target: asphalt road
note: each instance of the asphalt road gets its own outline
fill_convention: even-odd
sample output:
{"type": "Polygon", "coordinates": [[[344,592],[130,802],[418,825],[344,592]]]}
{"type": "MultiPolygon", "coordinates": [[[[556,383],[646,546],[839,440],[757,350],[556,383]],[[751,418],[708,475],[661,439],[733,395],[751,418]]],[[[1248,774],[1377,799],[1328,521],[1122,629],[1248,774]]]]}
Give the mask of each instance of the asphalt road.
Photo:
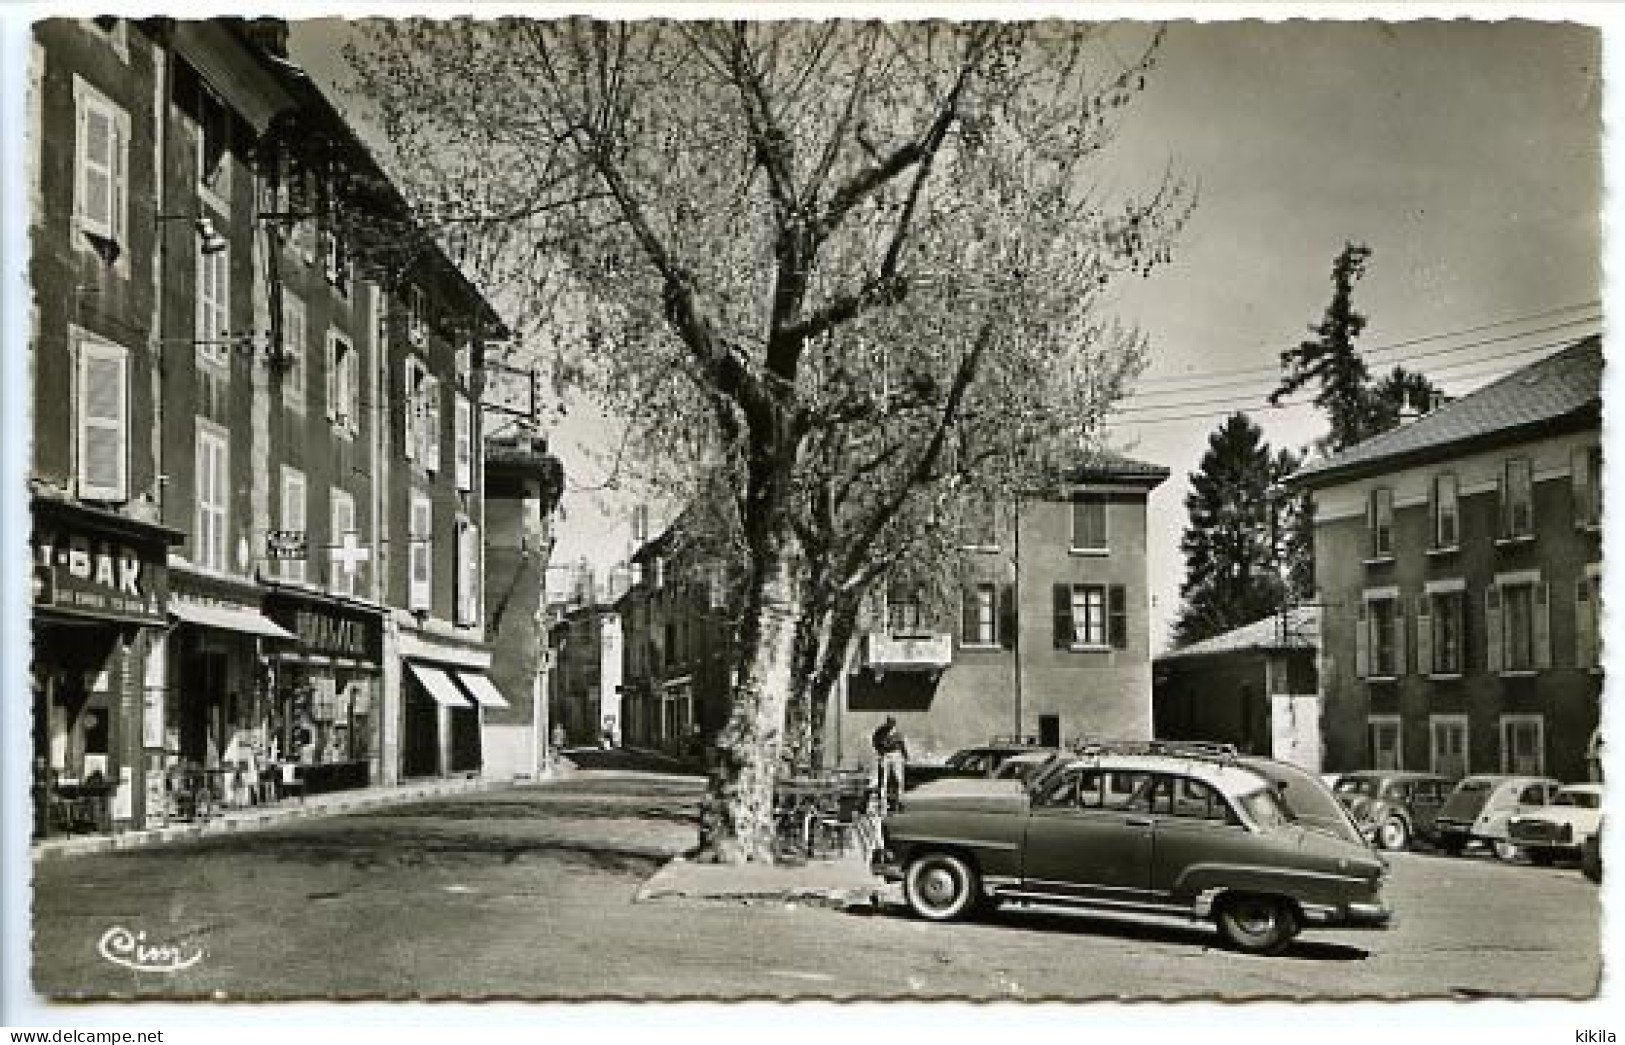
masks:
{"type": "Polygon", "coordinates": [[[632,902],[638,885],[670,856],[693,844],[698,778],[594,771],[563,782],[493,791],[148,850],[61,859],[36,865],[33,983],[54,998],[725,998],[805,996],[891,998],[1270,998],[1591,996],[1600,977],[1598,889],[1573,870],[1411,854],[1396,856],[1391,892],[1401,923],[1386,933],[1308,931],[1284,956],[1251,959],[1223,950],[1203,926],[1132,924],[1036,912],[1001,912],[974,924],[926,925],[895,909],[841,911],[780,903],[632,902]],[[160,959],[200,958],[180,972],[137,972],[103,958],[98,945],[117,928],[160,959]]]}

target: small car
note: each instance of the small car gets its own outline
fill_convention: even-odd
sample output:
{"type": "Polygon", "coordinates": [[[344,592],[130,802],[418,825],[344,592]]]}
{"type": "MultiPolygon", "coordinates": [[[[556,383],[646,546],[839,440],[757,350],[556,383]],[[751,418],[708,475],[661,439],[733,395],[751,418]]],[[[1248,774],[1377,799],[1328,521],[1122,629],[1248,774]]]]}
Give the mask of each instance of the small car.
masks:
{"type": "Polygon", "coordinates": [[[942,763],[908,763],[904,770],[904,789],[910,792],[922,784],[946,778],[984,778],[993,775],[1004,762],[1015,756],[1035,750],[1031,745],[993,744],[962,749],[953,753],[942,763]]]}
{"type": "Polygon", "coordinates": [[[1537,776],[1492,774],[1479,774],[1464,778],[1446,800],[1434,819],[1434,837],[1440,849],[1457,856],[1472,842],[1482,842],[1491,845],[1496,855],[1503,859],[1512,859],[1518,851],[1508,834],[1508,823],[1513,816],[1548,804],[1562,786],[1555,779],[1537,776]]]}
{"type": "Polygon", "coordinates": [[[1598,832],[1602,816],[1603,785],[1598,784],[1575,784],[1561,788],[1548,806],[1511,816],[1508,828],[1509,838],[1534,864],[1545,866],[1560,858],[1578,859],[1586,841],[1598,832]]]}
{"type": "Polygon", "coordinates": [[[1364,770],[1340,774],[1334,786],[1334,791],[1353,816],[1362,833],[1382,849],[1392,851],[1405,850],[1416,837],[1432,837],[1434,818],[1455,787],[1455,781],[1437,774],[1412,771],[1384,770],[1364,770]]]}
{"type": "Polygon", "coordinates": [[[1038,775],[1026,790],[1006,780],[959,780],[921,790],[902,811],[885,819],[872,865],[886,880],[903,882],[905,900],[916,916],[931,921],[949,920],[997,903],[1039,904],[1123,914],[1176,915],[1213,922],[1228,945],[1248,953],[1268,953],[1283,947],[1307,924],[1353,928],[1384,928],[1393,917],[1382,891],[1389,868],[1370,846],[1302,826],[1282,802],[1276,784],[1232,759],[1113,752],[1067,758],[1064,766],[1038,775]]]}

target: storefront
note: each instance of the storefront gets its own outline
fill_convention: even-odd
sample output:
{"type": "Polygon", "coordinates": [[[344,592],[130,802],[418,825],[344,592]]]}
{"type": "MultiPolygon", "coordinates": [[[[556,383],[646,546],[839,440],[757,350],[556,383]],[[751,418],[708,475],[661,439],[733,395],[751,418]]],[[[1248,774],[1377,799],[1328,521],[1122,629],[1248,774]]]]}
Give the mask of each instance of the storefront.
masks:
{"type": "Polygon", "coordinates": [[[383,615],[379,608],[297,587],[268,585],[263,604],[266,617],[293,635],[296,643],[284,646],[271,656],[273,699],[272,737],[306,794],[365,787],[379,779],[382,708],[380,668],[383,654],[383,615]]]}
{"type": "Polygon", "coordinates": [[[489,678],[490,654],[484,649],[439,642],[421,635],[403,634],[399,642],[403,661],[401,775],[407,777],[479,775],[483,767],[482,719],[485,707],[508,707],[508,703],[489,678]]]}
{"type": "Polygon", "coordinates": [[[35,499],[32,508],[32,652],[31,661],[34,827],[36,836],[79,830],[106,831],[117,823],[139,825],[146,815],[143,751],[143,706],[162,697],[162,641],[168,604],[167,547],[183,539],[179,532],[112,513],[47,499],[35,499]],[[148,663],[155,660],[161,669],[155,686],[148,663]]]}

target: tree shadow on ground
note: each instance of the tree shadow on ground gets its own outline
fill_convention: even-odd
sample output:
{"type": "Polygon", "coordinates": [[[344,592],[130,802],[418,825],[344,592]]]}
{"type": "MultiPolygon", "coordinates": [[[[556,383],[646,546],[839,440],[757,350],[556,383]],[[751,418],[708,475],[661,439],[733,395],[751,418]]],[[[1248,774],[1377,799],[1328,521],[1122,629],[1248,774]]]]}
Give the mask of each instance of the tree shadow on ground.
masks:
{"type": "Polygon", "coordinates": [[[647,795],[638,795],[635,801],[617,803],[562,797],[544,801],[504,801],[466,802],[458,800],[436,801],[369,810],[364,815],[369,818],[386,819],[432,819],[465,822],[483,820],[543,820],[575,819],[590,820],[621,819],[650,820],[668,823],[698,824],[698,808],[694,802],[679,800],[662,802],[647,795]]]}

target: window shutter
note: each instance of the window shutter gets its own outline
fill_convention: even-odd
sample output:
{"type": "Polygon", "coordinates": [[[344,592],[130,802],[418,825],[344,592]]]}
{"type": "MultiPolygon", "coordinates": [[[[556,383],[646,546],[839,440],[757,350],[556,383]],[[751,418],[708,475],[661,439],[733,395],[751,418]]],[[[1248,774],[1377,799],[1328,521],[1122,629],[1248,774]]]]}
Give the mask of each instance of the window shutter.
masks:
{"type": "Polygon", "coordinates": [[[1575,447],[1571,453],[1571,470],[1573,513],[1576,527],[1585,527],[1596,521],[1591,510],[1593,481],[1590,466],[1591,462],[1590,447],[1575,447]]]}
{"type": "Polygon", "coordinates": [[[1432,674],[1435,669],[1433,654],[1432,634],[1431,596],[1425,593],[1418,596],[1416,604],[1416,633],[1417,673],[1424,675],[1432,674]]]}
{"type": "Polygon", "coordinates": [[[1575,611],[1576,617],[1576,666],[1582,668],[1593,667],[1598,661],[1597,622],[1591,602],[1592,588],[1592,579],[1583,577],[1576,585],[1575,611]]]}
{"type": "Polygon", "coordinates": [[[1550,641],[1550,609],[1549,584],[1542,580],[1533,586],[1532,601],[1534,658],[1536,668],[1547,669],[1552,667],[1550,641]]]}
{"type": "Polygon", "coordinates": [[[1408,671],[1407,648],[1407,617],[1405,599],[1396,597],[1390,601],[1394,618],[1393,622],[1394,634],[1394,675],[1398,677],[1406,675],[1408,671]]]}
{"type": "Polygon", "coordinates": [[[109,239],[114,238],[114,183],[117,128],[111,114],[95,103],[82,100],[79,116],[79,149],[80,219],[85,230],[109,239]]]}
{"type": "Polygon", "coordinates": [[[1053,645],[1055,649],[1067,649],[1071,648],[1074,631],[1072,616],[1071,589],[1069,585],[1057,583],[1053,585],[1053,645]]]}
{"type": "Polygon", "coordinates": [[[1116,649],[1128,649],[1127,611],[1126,606],[1126,588],[1122,585],[1110,585],[1109,590],[1109,644],[1116,649]]]}
{"type": "Polygon", "coordinates": [[[466,615],[467,599],[466,587],[468,574],[467,557],[468,546],[466,535],[468,521],[465,516],[459,515],[455,518],[454,531],[454,550],[453,601],[454,623],[460,626],[468,623],[466,615]]]}
{"type": "Polygon", "coordinates": [[[440,391],[438,378],[429,377],[424,379],[423,385],[425,394],[424,413],[423,468],[432,475],[440,469],[442,455],[440,416],[440,391]]]}
{"type": "Polygon", "coordinates": [[[126,232],[126,156],[128,145],[128,134],[126,124],[121,119],[112,119],[111,124],[111,171],[109,201],[109,226],[112,236],[116,241],[123,242],[126,232]]]}
{"type": "Polygon", "coordinates": [[[339,382],[339,361],[338,342],[329,332],[326,342],[326,416],[330,422],[336,420],[341,411],[338,401],[339,382]]]}
{"type": "Polygon", "coordinates": [[[472,483],[472,414],[470,401],[459,394],[454,401],[454,427],[455,483],[457,490],[470,490],[472,483]]]}
{"type": "Polygon", "coordinates": [[[1498,586],[1492,585],[1485,591],[1485,608],[1486,671],[1494,673],[1501,671],[1503,640],[1501,622],[1500,592],[1498,586]]]}
{"type": "Polygon", "coordinates": [[[962,586],[961,596],[962,620],[961,644],[976,644],[979,640],[979,622],[977,588],[974,584],[962,586]]]}
{"type": "Polygon", "coordinates": [[[81,344],[79,358],[79,496],[92,500],[123,501],[127,495],[128,454],[127,450],[128,404],[127,357],[123,350],[114,346],[86,341],[81,344]]]}
{"type": "Polygon", "coordinates": [[[1019,623],[1014,596],[1014,585],[1009,583],[1000,586],[997,628],[1000,645],[1006,649],[1013,649],[1015,645],[1016,629],[1019,623]]]}
{"type": "Polygon", "coordinates": [[[402,404],[403,424],[403,448],[406,459],[412,460],[416,459],[420,420],[418,414],[420,408],[416,378],[416,365],[414,359],[408,357],[404,364],[404,384],[400,400],[402,404]]]}
{"type": "Polygon", "coordinates": [[[1501,472],[1497,479],[1497,515],[1498,525],[1497,536],[1503,538],[1510,534],[1510,506],[1508,498],[1509,490],[1505,472],[1505,465],[1503,465],[1501,472]]]}
{"type": "Polygon", "coordinates": [[[1368,602],[1362,601],[1359,605],[1357,613],[1355,666],[1356,677],[1363,678],[1370,674],[1369,628],[1370,614],[1368,602]]]}
{"type": "Polygon", "coordinates": [[[481,619],[481,596],[480,583],[482,577],[479,534],[479,528],[471,521],[465,521],[465,538],[467,545],[464,560],[467,575],[465,581],[465,597],[467,605],[465,609],[465,620],[470,625],[477,625],[481,619]]]}

